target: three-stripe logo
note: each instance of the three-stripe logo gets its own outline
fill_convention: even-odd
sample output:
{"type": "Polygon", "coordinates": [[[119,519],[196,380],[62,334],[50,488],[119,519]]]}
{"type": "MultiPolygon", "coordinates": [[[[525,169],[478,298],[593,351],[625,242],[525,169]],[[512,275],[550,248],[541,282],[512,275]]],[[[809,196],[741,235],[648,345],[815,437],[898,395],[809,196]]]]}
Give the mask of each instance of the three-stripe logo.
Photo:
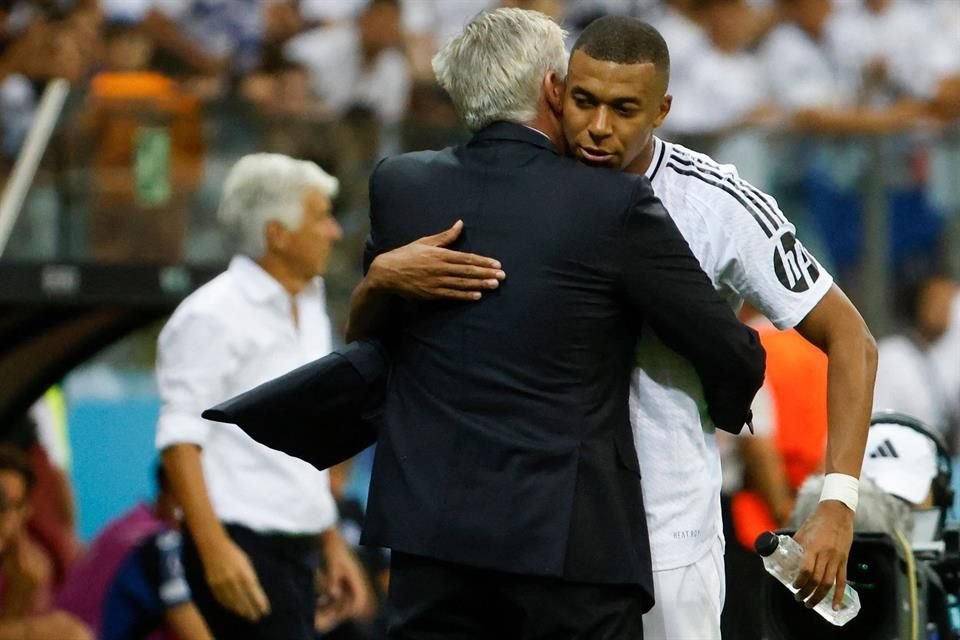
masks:
{"type": "Polygon", "coordinates": [[[869,455],[870,459],[879,458],[899,458],[899,454],[889,439],[886,439],[876,447],[869,455]]]}

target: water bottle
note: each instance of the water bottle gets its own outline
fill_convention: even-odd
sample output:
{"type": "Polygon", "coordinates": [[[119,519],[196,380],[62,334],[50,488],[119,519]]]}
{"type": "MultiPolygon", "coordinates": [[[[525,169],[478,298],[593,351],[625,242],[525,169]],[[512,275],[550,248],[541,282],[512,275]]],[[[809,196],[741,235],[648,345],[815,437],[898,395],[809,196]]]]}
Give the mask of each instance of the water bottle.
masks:
{"type": "MultiPolygon", "coordinates": [[[[759,536],[755,544],[756,551],[763,557],[763,563],[766,571],[787,587],[793,593],[799,591],[792,586],[799,575],[804,552],[802,546],[789,536],[765,532],[759,536]]],[[[813,609],[827,621],[837,626],[843,626],[858,614],[860,607],[860,601],[857,592],[848,584],[845,589],[840,609],[833,611],[833,600],[835,587],[831,587],[825,596],[813,609]]]]}

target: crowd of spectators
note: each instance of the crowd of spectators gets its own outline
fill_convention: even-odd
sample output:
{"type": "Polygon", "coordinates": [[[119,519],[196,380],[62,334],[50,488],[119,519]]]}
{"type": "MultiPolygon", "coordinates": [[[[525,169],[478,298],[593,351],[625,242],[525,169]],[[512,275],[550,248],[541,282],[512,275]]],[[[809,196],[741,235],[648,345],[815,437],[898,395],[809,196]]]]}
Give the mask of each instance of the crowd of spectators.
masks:
{"type": "MultiPolygon", "coordinates": [[[[225,169],[241,154],[261,149],[313,160],[337,174],[344,186],[338,207],[345,231],[345,265],[331,264],[332,276],[353,266],[363,237],[367,174],[376,160],[386,153],[442,146],[463,135],[453,111],[433,77],[430,60],[436,49],[478,11],[504,4],[543,11],[565,25],[572,38],[594,18],[621,12],[648,20],[661,30],[671,50],[673,108],[661,134],[737,165],[742,175],[782,199],[813,247],[843,280],[862,256],[864,182],[881,173],[891,221],[896,264],[936,251],[947,217],[960,211],[960,197],[948,170],[955,158],[960,90],[960,7],[950,0],[9,0],[0,9],[0,176],[23,142],[45,80],[61,76],[81,90],[61,166],[83,166],[89,171],[57,188],[73,190],[64,200],[83,203],[84,253],[102,261],[174,262],[190,255],[189,244],[204,247],[193,254],[215,254],[202,241],[225,169]]],[[[34,231],[36,243],[50,234],[34,231]]]]}
{"type": "Polygon", "coordinates": [[[80,126],[71,127],[66,163],[92,170],[70,184],[73,202],[84,201],[85,253],[103,261],[143,260],[169,263],[184,258],[185,244],[202,242],[203,202],[213,200],[226,167],[242,153],[261,149],[313,160],[335,172],[345,186],[337,209],[346,214],[344,252],[353,260],[362,243],[367,174],[378,157],[391,152],[443,146],[464,133],[429,67],[435,49],[478,12],[501,4],[540,10],[560,21],[572,36],[602,14],[627,13],[648,20],[661,30],[671,50],[673,108],[661,134],[738,165],[743,176],[783,198],[797,197],[790,214],[840,277],[861,258],[863,180],[879,170],[862,138],[884,136],[881,154],[898,262],[936,248],[946,215],[960,211],[960,200],[947,171],[955,149],[941,143],[960,116],[960,8],[951,0],[9,0],[0,4],[0,156],[8,166],[23,141],[45,80],[66,77],[85,97],[77,107],[80,126]]]}
{"type": "MultiPolygon", "coordinates": [[[[773,123],[812,132],[888,132],[956,117],[960,111],[960,55],[955,44],[960,36],[960,12],[951,0],[462,0],[104,0],[8,0],[0,5],[0,74],[4,104],[28,111],[36,83],[56,76],[79,82],[111,67],[110,41],[122,39],[134,69],[146,66],[172,74],[189,92],[209,99],[242,85],[244,96],[271,109],[300,112],[318,118],[342,117],[357,105],[372,110],[383,123],[395,123],[407,115],[413,85],[433,82],[429,61],[436,48],[479,11],[503,4],[544,11],[566,25],[572,34],[600,14],[618,12],[635,14],[659,26],[672,51],[672,91],[677,103],[666,130],[676,134],[718,133],[748,124],[773,123]]],[[[17,122],[4,122],[7,135],[16,137],[17,122]]]]}

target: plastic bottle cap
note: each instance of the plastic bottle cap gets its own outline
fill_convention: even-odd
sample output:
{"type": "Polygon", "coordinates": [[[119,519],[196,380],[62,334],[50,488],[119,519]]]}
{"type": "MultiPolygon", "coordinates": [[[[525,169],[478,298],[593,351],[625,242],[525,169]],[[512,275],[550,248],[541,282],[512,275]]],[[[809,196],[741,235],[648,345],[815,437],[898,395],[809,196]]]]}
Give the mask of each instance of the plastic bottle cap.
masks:
{"type": "Polygon", "coordinates": [[[764,557],[769,556],[775,552],[779,545],[779,539],[777,535],[768,531],[759,535],[755,542],[755,549],[758,554],[764,557]]]}

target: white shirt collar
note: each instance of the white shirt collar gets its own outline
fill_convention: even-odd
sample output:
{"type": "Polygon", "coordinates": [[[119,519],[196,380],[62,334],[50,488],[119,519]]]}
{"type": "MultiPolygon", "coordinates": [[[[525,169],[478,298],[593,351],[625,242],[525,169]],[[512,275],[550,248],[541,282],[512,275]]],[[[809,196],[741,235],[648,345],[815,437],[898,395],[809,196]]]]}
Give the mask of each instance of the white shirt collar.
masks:
{"type": "MultiPolygon", "coordinates": [[[[237,280],[245,296],[255,302],[282,301],[286,305],[292,296],[281,284],[255,261],[246,255],[235,255],[229,265],[228,270],[237,280]]],[[[315,277],[297,297],[306,294],[324,296],[324,283],[322,277],[315,277]]]]}
{"type": "Polygon", "coordinates": [[[521,125],[528,129],[537,133],[544,137],[547,141],[551,143],[552,146],[553,142],[549,136],[540,130],[528,125],[521,125]]]}
{"type": "Polygon", "coordinates": [[[263,302],[273,299],[289,298],[288,294],[281,284],[252,259],[244,255],[236,255],[231,260],[228,270],[236,279],[244,295],[255,302],[263,302]]]}

